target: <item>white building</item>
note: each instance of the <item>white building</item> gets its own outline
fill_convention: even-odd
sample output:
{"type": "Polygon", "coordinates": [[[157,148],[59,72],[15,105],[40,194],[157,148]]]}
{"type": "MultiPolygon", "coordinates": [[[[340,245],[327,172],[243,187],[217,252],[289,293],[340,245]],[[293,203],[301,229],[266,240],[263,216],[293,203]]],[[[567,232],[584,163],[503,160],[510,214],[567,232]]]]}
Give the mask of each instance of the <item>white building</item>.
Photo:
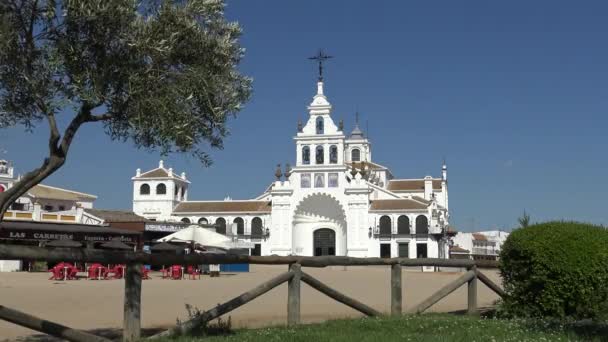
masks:
{"type": "MultiPolygon", "coordinates": [[[[40,184],[31,188],[22,196],[13,203],[8,211],[4,214],[4,219],[15,220],[56,222],[69,223],[84,223],[86,220],[86,213],[83,209],[92,208],[97,196],[76,191],[40,184]]],[[[14,169],[11,163],[5,160],[0,160],[0,193],[10,189],[19,178],[14,174],[14,169]]]]}
{"type": "Polygon", "coordinates": [[[184,173],[178,175],[170,168],[166,169],[161,160],[158,168],[145,172],[138,169],[133,179],[133,212],[152,220],[218,224],[217,232],[226,233],[226,227],[233,227],[238,238],[255,243],[253,254],[270,255],[336,255],[362,257],[447,257],[448,198],[447,167],[443,164],[441,178],[427,177],[412,179],[395,179],[388,168],[373,162],[371,143],[357,125],[350,135],[344,133],[342,123],[336,124],[331,117],[332,107],[324,93],[324,82],[318,81],[316,94],[308,108],[310,114],[306,124],[299,123],[295,138],[295,167],[277,168],[275,182],[256,198],[247,200],[199,201],[188,200],[188,188],[190,184],[184,173]]]}
{"type": "Polygon", "coordinates": [[[476,259],[483,258],[496,259],[500,253],[501,247],[509,235],[509,233],[501,230],[493,230],[491,231],[469,232],[460,232],[455,235],[453,239],[453,246],[450,251],[453,257],[456,256],[476,259]]]}

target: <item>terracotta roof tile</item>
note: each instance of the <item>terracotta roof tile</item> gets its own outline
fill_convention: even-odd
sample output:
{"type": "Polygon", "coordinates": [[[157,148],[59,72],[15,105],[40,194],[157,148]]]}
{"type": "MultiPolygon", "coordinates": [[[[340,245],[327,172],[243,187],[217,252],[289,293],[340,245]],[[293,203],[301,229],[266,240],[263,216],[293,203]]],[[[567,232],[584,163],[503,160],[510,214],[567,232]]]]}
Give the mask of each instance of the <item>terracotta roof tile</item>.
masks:
{"type": "Polygon", "coordinates": [[[374,211],[375,210],[396,210],[394,211],[403,210],[413,210],[426,209],[427,205],[418,202],[410,199],[389,199],[385,200],[373,200],[371,204],[370,210],[374,211]]]}
{"type": "Polygon", "coordinates": [[[158,168],[144,173],[139,176],[139,178],[154,178],[169,177],[168,171],[163,168],[158,168]]]}
{"type": "Polygon", "coordinates": [[[198,213],[217,212],[234,212],[271,213],[271,205],[269,201],[211,201],[197,202],[191,201],[193,202],[182,202],[175,207],[174,212],[177,213],[187,213],[194,212],[198,213]]]}
{"type": "Polygon", "coordinates": [[[134,213],[130,211],[111,210],[91,209],[85,209],[85,212],[102,219],[107,222],[147,222],[147,219],[134,213]]]}
{"type": "Polygon", "coordinates": [[[427,205],[431,203],[432,202],[424,199],[424,198],[417,196],[412,196],[413,199],[420,202],[427,204],[427,205]]]}
{"type": "Polygon", "coordinates": [[[73,201],[94,200],[98,197],[93,195],[74,191],[40,184],[33,186],[30,190],[26,191],[31,197],[38,198],[51,199],[73,201]]]}
{"type": "Polygon", "coordinates": [[[470,253],[470,251],[459,246],[453,246],[451,247],[450,248],[450,252],[463,253],[470,253]]]}
{"type": "MultiPolygon", "coordinates": [[[[424,190],[424,179],[394,179],[389,181],[387,189],[391,191],[409,191],[424,190]]],[[[432,184],[433,190],[441,190],[441,186],[442,180],[440,179],[433,179],[432,184]]]]}
{"type": "Polygon", "coordinates": [[[481,241],[488,241],[487,237],[485,235],[478,233],[473,233],[472,235],[474,240],[481,241]]]}

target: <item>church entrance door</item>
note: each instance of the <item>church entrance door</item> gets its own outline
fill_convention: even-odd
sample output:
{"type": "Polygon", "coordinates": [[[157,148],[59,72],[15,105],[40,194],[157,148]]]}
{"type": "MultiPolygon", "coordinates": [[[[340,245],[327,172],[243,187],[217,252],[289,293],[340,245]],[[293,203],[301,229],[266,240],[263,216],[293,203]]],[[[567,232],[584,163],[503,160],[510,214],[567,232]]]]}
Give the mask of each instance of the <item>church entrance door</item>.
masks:
{"type": "Polygon", "coordinates": [[[383,258],[391,258],[391,245],[387,243],[385,244],[380,244],[380,257],[383,258]]]}
{"type": "Polygon", "coordinates": [[[261,244],[255,244],[253,249],[251,249],[251,256],[261,256],[261,244]]]}
{"type": "Polygon", "coordinates": [[[314,231],[313,236],[313,244],[314,256],[318,256],[335,255],[336,245],[335,236],[335,232],[332,230],[327,228],[323,228],[314,231]]]}

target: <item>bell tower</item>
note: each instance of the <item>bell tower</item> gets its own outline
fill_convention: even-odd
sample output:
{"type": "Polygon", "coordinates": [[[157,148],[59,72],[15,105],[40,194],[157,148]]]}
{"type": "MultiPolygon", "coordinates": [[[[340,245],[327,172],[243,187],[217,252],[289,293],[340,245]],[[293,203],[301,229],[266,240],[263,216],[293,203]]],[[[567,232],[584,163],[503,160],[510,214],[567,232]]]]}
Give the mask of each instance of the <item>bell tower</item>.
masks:
{"type": "Polygon", "coordinates": [[[141,216],[154,220],[169,220],[175,206],[182,201],[186,201],[188,196],[188,187],[190,183],[187,179],[185,173],[175,174],[172,168],[165,168],[163,160],[160,160],[159,167],[142,173],[140,168],[136,170],[136,175],[132,177],[133,185],[133,212],[141,216]]]}
{"type": "Polygon", "coordinates": [[[357,111],[356,115],[355,126],[349,137],[347,138],[345,152],[346,156],[345,158],[346,162],[352,163],[363,162],[371,162],[371,145],[369,141],[366,137],[364,133],[359,126],[359,114],[357,111]]]}

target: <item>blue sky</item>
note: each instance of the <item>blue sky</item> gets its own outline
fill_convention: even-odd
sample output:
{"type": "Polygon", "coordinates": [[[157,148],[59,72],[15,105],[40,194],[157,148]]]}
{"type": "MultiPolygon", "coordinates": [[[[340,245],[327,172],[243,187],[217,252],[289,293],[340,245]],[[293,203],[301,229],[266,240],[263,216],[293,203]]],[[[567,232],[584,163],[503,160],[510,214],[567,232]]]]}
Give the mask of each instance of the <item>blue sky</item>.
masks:
{"type": "MultiPolygon", "coordinates": [[[[252,198],[261,192],[272,180],[276,163],[295,162],[294,136],[298,119],[307,117],[306,107],[315,91],[316,66],[306,58],[322,48],[336,57],[327,64],[325,91],[334,107],[333,120],[344,119],[350,132],[357,107],[363,122],[369,121],[374,161],[390,167],[396,177],[415,178],[430,174],[439,177],[442,158],[448,159],[451,220],[458,230],[510,228],[525,208],[534,220],[571,219],[608,224],[607,139],[608,131],[608,1],[565,2],[559,1],[304,1],[228,1],[227,16],[241,23],[244,33],[241,44],[247,49],[241,70],[254,78],[254,96],[237,118],[230,122],[231,135],[225,142],[225,150],[213,152],[215,164],[206,170],[195,160],[178,154],[164,160],[178,172],[185,171],[192,182],[189,199],[252,198]]],[[[44,183],[99,195],[98,208],[131,209],[131,178],[139,166],[144,170],[156,167],[160,155],[136,149],[129,143],[111,142],[98,125],[80,130],[66,166],[44,183]]],[[[0,131],[0,147],[8,151],[2,156],[14,161],[20,173],[37,166],[44,156],[48,130],[44,124],[30,134],[19,128],[0,131]]]]}

